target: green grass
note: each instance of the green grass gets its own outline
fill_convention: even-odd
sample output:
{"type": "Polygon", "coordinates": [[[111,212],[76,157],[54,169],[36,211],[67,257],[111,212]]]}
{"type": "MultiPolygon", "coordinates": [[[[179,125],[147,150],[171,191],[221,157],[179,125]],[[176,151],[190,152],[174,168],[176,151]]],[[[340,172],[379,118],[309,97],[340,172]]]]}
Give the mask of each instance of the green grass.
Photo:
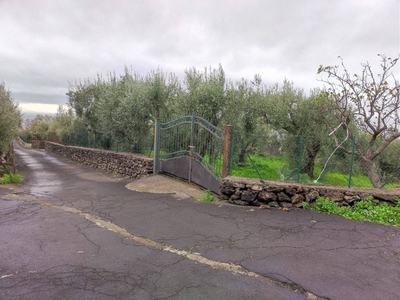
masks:
{"type": "Polygon", "coordinates": [[[194,199],[198,201],[211,202],[212,202],[216,201],[214,197],[211,193],[210,190],[206,190],[203,196],[199,197],[195,196],[194,199]]]}
{"type": "MultiPolygon", "coordinates": [[[[281,180],[280,176],[276,170],[277,169],[282,170],[285,165],[287,165],[287,160],[284,156],[280,157],[273,156],[265,157],[253,155],[250,155],[260,174],[264,180],[276,181],[281,180]]],[[[349,179],[349,174],[345,174],[336,172],[325,172],[317,184],[344,187],[348,187],[349,179]]],[[[249,161],[245,167],[235,166],[232,170],[232,175],[235,176],[250,178],[258,178],[258,174],[249,161]]],[[[366,188],[373,187],[368,177],[364,175],[353,174],[351,183],[351,187],[364,187],[366,188]]],[[[318,176],[321,169],[320,164],[316,164],[314,174],[318,176]]],[[[304,176],[303,180],[299,180],[303,183],[313,184],[313,182],[304,176]]],[[[385,185],[385,188],[394,188],[399,185],[395,183],[385,185]]],[[[289,180],[295,181],[298,176],[293,176],[296,177],[289,180]]]]}
{"type": "Polygon", "coordinates": [[[329,214],[337,214],[349,219],[364,221],[388,225],[400,226],[400,201],[397,202],[396,206],[391,206],[385,203],[377,205],[374,205],[371,199],[369,198],[355,203],[353,207],[347,206],[339,206],[333,201],[327,198],[319,198],[312,204],[304,204],[302,208],[329,214]]]}
{"type": "MultiPolygon", "coordinates": [[[[263,157],[252,155],[250,155],[251,158],[261,175],[263,179],[270,180],[280,180],[280,176],[276,171],[277,168],[281,170],[286,163],[286,157],[263,157]]],[[[236,166],[232,169],[232,175],[234,176],[252,178],[258,178],[258,174],[254,169],[250,161],[246,166],[242,167],[236,166]]]]}
{"type": "Polygon", "coordinates": [[[0,178],[0,184],[6,184],[17,183],[21,183],[23,179],[21,175],[15,174],[7,174],[0,178]]]}

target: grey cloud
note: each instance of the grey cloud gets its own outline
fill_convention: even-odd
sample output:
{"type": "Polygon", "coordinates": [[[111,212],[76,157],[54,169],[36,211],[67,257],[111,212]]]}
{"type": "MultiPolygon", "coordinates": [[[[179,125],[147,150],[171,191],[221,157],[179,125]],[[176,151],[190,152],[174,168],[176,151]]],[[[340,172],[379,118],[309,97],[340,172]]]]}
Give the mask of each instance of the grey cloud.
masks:
{"type": "Polygon", "coordinates": [[[220,62],[229,78],[238,79],[244,77],[250,79],[259,72],[267,83],[281,82],[285,77],[294,81],[295,85],[308,89],[318,85],[316,71],[319,65],[338,64],[337,56],[341,55],[351,68],[357,71],[361,62],[376,60],[376,54],[383,53],[393,56],[399,55],[399,4],[397,0],[336,0],[272,0],[266,1],[246,0],[196,1],[175,0],[171,1],[93,1],[40,1],[0,0],[1,19],[0,48],[0,81],[4,81],[19,101],[64,104],[68,82],[94,76],[98,73],[106,75],[108,71],[123,72],[125,65],[144,74],[158,67],[181,76],[184,70],[193,66],[201,69],[208,66],[217,67],[220,62]]]}

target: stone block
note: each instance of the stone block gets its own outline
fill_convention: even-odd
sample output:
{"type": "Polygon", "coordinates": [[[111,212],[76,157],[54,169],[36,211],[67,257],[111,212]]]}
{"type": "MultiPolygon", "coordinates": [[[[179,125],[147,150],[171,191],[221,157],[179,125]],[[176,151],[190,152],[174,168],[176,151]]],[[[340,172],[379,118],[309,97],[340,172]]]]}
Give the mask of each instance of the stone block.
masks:
{"type": "Polygon", "coordinates": [[[257,194],[256,194],[251,191],[246,190],[245,192],[244,190],[241,196],[241,200],[249,202],[251,202],[255,200],[257,196],[257,194]]]}
{"type": "Polygon", "coordinates": [[[299,194],[296,194],[292,196],[291,199],[291,203],[295,204],[301,202],[302,202],[306,199],[305,198],[303,195],[299,194]]]}
{"type": "Polygon", "coordinates": [[[306,201],[309,202],[315,201],[319,196],[320,196],[318,192],[314,190],[312,190],[306,194],[306,201]]]}
{"type": "Polygon", "coordinates": [[[272,201],[276,201],[278,197],[277,196],[275,193],[264,191],[263,191],[259,193],[258,197],[259,201],[267,202],[267,203],[272,201]]]}
{"type": "Polygon", "coordinates": [[[271,207],[279,207],[279,206],[278,202],[274,201],[270,202],[267,204],[271,207]]]}
{"type": "Polygon", "coordinates": [[[291,201],[290,197],[283,192],[279,192],[281,193],[278,193],[278,201],[281,202],[291,202],[291,201]]]}
{"type": "Polygon", "coordinates": [[[254,191],[262,191],[263,190],[263,186],[259,185],[253,185],[251,189],[254,191]]]}
{"type": "Polygon", "coordinates": [[[285,188],[284,193],[290,196],[291,196],[295,195],[297,192],[295,188],[291,188],[291,187],[289,188],[285,188]]]}
{"type": "Polygon", "coordinates": [[[281,205],[281,206],[285,208],[292,208],[293,206],[293,204],[292,203],[284,202],[283,202],[279,204],[281,205]]]}

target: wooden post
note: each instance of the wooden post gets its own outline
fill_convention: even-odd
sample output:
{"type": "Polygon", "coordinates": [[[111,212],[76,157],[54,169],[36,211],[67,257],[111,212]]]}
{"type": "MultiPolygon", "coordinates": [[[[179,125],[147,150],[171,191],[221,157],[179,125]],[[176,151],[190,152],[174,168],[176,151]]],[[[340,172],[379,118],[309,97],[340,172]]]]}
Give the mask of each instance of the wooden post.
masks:
{"type": "Polygon", "coordinates": [[[156,175],[157,175],[159,171],[160,147],[160,124],[158,119],[155,119],[154,130],[154,151],[153,170],[153,174],[156,175]]]}
{"type": "Polygon", "coordinates": [[[230,149],[231,137],[233,125],[226,125],[224,135],[224,146],[223,159],[222,174],[222,178],[224,178],[228,176],[229,174],[229,165],[230,149]]]}

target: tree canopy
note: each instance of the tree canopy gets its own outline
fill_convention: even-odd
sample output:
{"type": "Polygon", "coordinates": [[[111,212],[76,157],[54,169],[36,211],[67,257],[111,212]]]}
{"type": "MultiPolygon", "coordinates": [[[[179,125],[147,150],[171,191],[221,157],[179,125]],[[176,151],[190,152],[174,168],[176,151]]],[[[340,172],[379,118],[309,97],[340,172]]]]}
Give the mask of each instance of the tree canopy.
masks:
{"type": "Polygon", "coordinates": [[[380,71],[375,73],[369,63],[362,64],[361,73],[352,75],[346,68],[342,60],[340,66],[320,66],[318,73],[328,75],[322,81],[326,86],[322,89],[314,89],[307,93],[285,78],[282,84],[266,85],[257,73],[252,80],[243,79],[234,81],[227,78],[221,65],[200,70],[193,67],[185,70],[181,81],[173,74],[164,73],[161,69],[151,70],[145,77],[127,68],[121,76],[111,73],[78,81],[70,85],[67,95],[69,110],[60,109],[57,116],[50,118],[53,124],[46,124],[49,120],[43,117],[33,120],[35,131],[48,138],[50,132],[54,132],[62,142],[73,132],[87,136],[92,135],[106,148],[116,143],[127,143],[139,153],[145,145],[151,148],[155,120],[166,121],[182,115],[197,114],[221,129],[228,124],[235,126],[235,137],[240,137],[240,143],[236,140],[235,161],[245,165],[247,159],[245,153],[283,155],[288,163],[288,168],[295,168],[309,179],[319,179],[328,163],[335,163],[334,169],[347,173],[349,161],[345,156],[353,152],[351,141],[355,141],[355,170],[367,175],[376,188],[382,184],[383,173],[388,174],[400,165],[390,161],[391,153],[395,153],[400,135],[399,104],[400,90],[398,80],[392,73],[398,60],[381,55],[380,71]]]}
{"type": "MultiPolygon", "coordinates": [[[[374,187],[380,187],[382,182],[379,175],[379,171],[376,165],[376,158],[394,141],[400,137],[400,120],[399,116],[400,104],[400,89],[399,80],[394,75],[392,71],[395,67],[399,58],[393,59],[380,54],[380,68],[379,72],[374,72],[368,62],[361,64],[361,74],[353,74],[346,68],[342,58],[340,66],[319,66],[318,73],[326,73],[327,78],[322,80],[327,86],[325,93],[328,98],[329,111],[350,138],[356,138],[356,152],[374,187]]],[[[333,131],[333,136],[337,145],[348,154],[351,150],[340,145],[337,131],[333,131]]]]}
{"type": "Polygon", "coordinates": [[[21,124],[21,113],[18,107],[18,103],[15,102],[12,97],[11,91],[7,90],[4,83],[0,83],[0,156],[9,149],[10,144],[12,140],[18,137],[19,131],[19,127],[21,124]]]}

